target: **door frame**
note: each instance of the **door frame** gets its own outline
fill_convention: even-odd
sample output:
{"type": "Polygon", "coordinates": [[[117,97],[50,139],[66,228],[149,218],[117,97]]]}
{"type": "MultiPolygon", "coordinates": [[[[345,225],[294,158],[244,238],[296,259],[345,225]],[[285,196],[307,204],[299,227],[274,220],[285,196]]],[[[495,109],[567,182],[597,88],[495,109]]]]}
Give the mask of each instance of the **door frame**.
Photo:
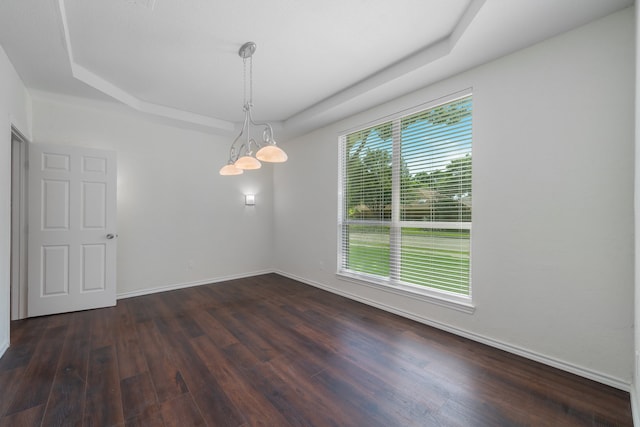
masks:
{"type": "Polygon", "coordinates": [[[12,124],[11,129],[11,239],[10,281],[11,297],[10,301],[11,311],[11,320],[25,319],[27,315],[27,244],[28,238],[27,221],[28,217],[27,198],[28,139],[12,124]]]}

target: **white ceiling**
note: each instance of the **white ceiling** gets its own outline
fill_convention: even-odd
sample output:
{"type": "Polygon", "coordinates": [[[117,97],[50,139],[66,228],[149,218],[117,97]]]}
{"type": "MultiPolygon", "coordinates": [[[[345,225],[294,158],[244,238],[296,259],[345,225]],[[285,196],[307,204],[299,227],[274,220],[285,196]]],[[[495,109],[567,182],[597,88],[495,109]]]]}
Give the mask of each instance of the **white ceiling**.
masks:
{"type": "Polygon", "coordinates": [[[242,119],[243,64],[237,50],[246,41],[255,41],[258,48],[253,58],[255,119],[279,122],[296,134],[357,112],[606,15],[633,4],[631,0],[191,0],[0,0],[0,43],[28,88],[72,96],[116,100],[142,111],[226,134],[242,119]]]}

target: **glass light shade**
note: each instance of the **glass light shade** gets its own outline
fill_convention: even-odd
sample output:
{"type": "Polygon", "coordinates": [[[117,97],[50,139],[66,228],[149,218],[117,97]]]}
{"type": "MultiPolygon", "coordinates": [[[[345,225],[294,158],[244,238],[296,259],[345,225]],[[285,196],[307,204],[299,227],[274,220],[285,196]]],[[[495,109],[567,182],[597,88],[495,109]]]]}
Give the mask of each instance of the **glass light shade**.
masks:
{"type": "Polygon", "coordinates": [[[256,158],[246,155],[239,158],[234,164],[235,167],[240,169],[249,170],[257,169],[261,168],[261,164],[256,158]]]}
{"type": "Polygon", "coordinates": [[[227,164],[220,169],[219,174],[225,176],[236,175],[243,174],[243,170],[236,167],[235,165],[231,164],[227,164]]]}
{"type": "Polygon", "coordinates": [[[256,154],[257,159],[267,162],[278,163],[285,162],[288,158],[287,154],[282,149],[275,145],[266,145],[259,150],[256,154]]]}

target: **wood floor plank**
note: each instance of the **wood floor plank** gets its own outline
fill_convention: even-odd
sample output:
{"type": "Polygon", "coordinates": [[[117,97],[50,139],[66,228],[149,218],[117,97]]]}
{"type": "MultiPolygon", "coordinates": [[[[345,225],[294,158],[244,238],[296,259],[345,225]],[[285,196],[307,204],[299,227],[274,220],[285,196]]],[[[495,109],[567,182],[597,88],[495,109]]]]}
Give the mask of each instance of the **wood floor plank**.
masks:
{"type": "MultiPolygon", "coordinates": [[[[385,344],[370,341],[360,334],[342,334],[341,346],[336,347],[332,340],[330,335],[326,334],[317,324],[301,324],[296,326],[296,330],[303,336],[315,337],[314,341],[334,353],[334,359],[339,356],[346,362],[364,370],[369,374],[375,376],[385,384],[391,384],[393,388],[386,391],[399,399],[398,405],[401,409],[406,401],[408,406],[402,411],[411,412],[416,412],[423,415],[436,412],[451,396],[451,391],[429,375],[423,375],[421,370],[427,362],[417,361],[397,353],[389,353],[385,344]],[[414,375],[406,375],[407,372],[414,372],[414,375]]],[[[387,395],[386,401],[392,399],[387,395]]],[[[341,364],[333,364],[337,367],[341,364]]]]}
{"type": "MultiPolygon", "coordinates": [[[[418,375],[406,376],[402,374],[417,367],[393,355],[387,355],[385,350],[388,346],[383,341],[371,342],[364,340],[363,334],[352,334],[350,339],[346,330],[341,336],[342,346],[336,348],[333,338],[324,332],[321,324],[306,325],[297,321],[289,314],[279,310],[277,305],[265,302],[256,310],[249,314],[248,322],[255,324],[253,317],[262,317],[264,322],[270,322],[268,329],[279,331],[279,342],[286,343],[286,352],[296,361],[304,360],[306,365],[303,372],[319,371],[328,365],[327,360],[331,361],[332,368],[336,369],[336,375],[340,377],[342,369],[346,375],[362,369],[357,376],[368,381],[364,388],[376,390],[372,397],[384,403],[390,413],[401,419],[396,422],[405,425],[411,425],[411,419],[425,419],[438,410],[447,400],[447,393],[444,388],[424,380],[418,375]],[[410,419],[404,419],[405,415],[409,415],[410,419]],[[314,358],[316,363],[311,364],[314,358]]],[[[324,324],[328,321],[333,319],[325,319],[324,324]]]]}
{"type": "MultiPolygon", "coordinates": [[[[342,312],[339,316],[328,316],[333,312],[326,306],[320,309],[325,304],[310,303],[312,310],[303,312],[289,306],[286,311],[304,318],[308,321],[296,327],[305,335],[318,337],[317,342],[327,342],[335,345],[330,336],[321,338],[325,329],[339,335],[341,347],[333,350],[345,357],[352,363],[366,370],[369,375],[373,375],[386,384],[394,384],[393,388],[382,388],[378,394],[380,398],[373,398],[382,402],[396,401],[396,407],[401,409],[401,413],[413,413],[425,417],[438,411],[455,392],[456,386],[451,387],[449,379],[435,377],[431,375],[422,375],[422,368],[434,362],[430,358],[429,346],[416,342],[417,337],[410,338],[396,332],[404,330],[404,319],[398,319],[403,328],[393,327],[370,327],[372,316],[353,316],[360,311],[355,309],[352,314],[342,312]],[[393,339],[394,344],[401,347],[403,351],[399,352],[388,345],[389,339],[393,339]],[[414,372],[414,375],[405,375],[406,372],[414,372]],[[413,396],[409,400],[405,396],[413,396]]],[[[384,319],[384,324],[393,323],[393,316],[386,313],[373,313],[384,319]]],[[[334,363],[334,368],[340,364],[334,363]]]]}
{"type": "Polygon", "coordinates": [[[117,364],[116,353],[113,345],[108,345],[91,351],[90,355],[88,373],[86,397],[86,402],[83,419],[84,425],[103,426],[112,426],[119,425],[124,423],[122,404],[122,399],[117,364]]]}
{"type": "Polygon", "coordinates": [[[182,294],[177,293],[181,291],[174,291],[158,295],[164,306],[163,312],[164,314],[162,318],[166,319],[170,318],[180,328],[175,331],[185,333],[191,338],[203,335],[203,331],[202,330],[192,317],[194,312],[199,311],[195,308],[190,310],[190,307],[199,307],[201,304],[188,303],[182,304],[176,302],[180,300],[179,295],[184,295],[184,291],[182,294]]]}
{"type": "Polygon", "coordinates": [[[314,425],[345,426],[357,427],[362,426],[383,426],[383,420],[377,418],[374,413],[363,411],[359,406],[331,387],[327,387],[313,376],[308,376],[305,368],[298,361],[287,358],[278,358],[267,363],[278,377],[288,384],[293,384],[297,393],[299,402],[297,406],[306,407],[305,413],[311,412],[315,416],[311,420],[314,425]]]}
{"type": "MultiPolygon", "coordinates": [[[[242,370],[243,380],[250,384],[252,388],[260,391],[274,408],[286,419],[288,423],[294,426],[314,426],[312,420],[317,418],[316,412],[311,413],[307,413],[303,411],[302,405],[299,405],[298,397],[294,384],[287,384],[282,378],[277,375],[268,363],[262,362],[258,362],[252,366],[249,370],[242,370]]],[[[234,348],[237,350],[244,346],[240,345],[234,348]]]]}
{"type": "MultiPolygon", "coordinates": [[[[241,367],[235,365],[234,360],[229,360],[221,349],[206,335],[193,339],[194,347],[199,357],[203,360],[225,394],[228,401],[236,408],[237,419],[234,425],[255,425],[280,426],[285,427],[289,425],[284,416],[272,406],[262,393],[254,388],[243,376],[241,367]]],[[[210,425],[222,424],[217,417],[208,410],[213,406],[207,400],[208,395],[197,396],[196,400],[205,418],[210,425]]]]}
{"type": "Polygon", "coordinates": [[[67,330],[67,326],[57,326],[52,328],[46,328],[42,336],[39,340],[38,344],[23,376],[23,380],[18,389],[11,405],[5,414],[8,415],[38,406],[46,404],[55,375],[58,361],[65,338],[67,330]]]}
{"type": "Polygon", "coordinates": [[[29,323],[25,320],[12,322],[11,333],[11,342],[9,347],[0,361],[0,372],[27,366],[40,339],[48,326],[41,318],[40,321],[29,323]],[[42,324],[37,328],[36,323],[42,324]],[[31,328],[26,325],[33,325],[31,328]],[[17,324],[15,328],[12,325],[17,324]]]}
{"type": "Polygon", "coordinates": [[[12,346],[0,360],[0,425],[167,426],[207,425],[212,426],[437,426],[633,426],[629,393],[471,341],[274,274],[270,274],[121,300],[115,308],[36,318],[11,323],[12,346]]]}
{"type": "Polygon", "coordinates": [[[200,409],[200,413],[204,420],[210,425],[221,425],[238,426],[243,424],[244,417],[240,414],[238,410],[228,397],[223,389],[216,382],[210,382],[203,386],[193,394],[194,400],[200,409]]]}
{"type": "Polygon", "coordinates": [[[124,301],[119,303],[116,309],[117,318],[115,340],[118,362],[120,380],[137,375],[147,371],[147,366],[144,354],[140,345],[139,338],[136,330],[134,318],[131,312],[129,301],[124,301]]]}
{"type": "MultiPolygon", "coordinates": [[[[236,317],[239,313],[239,310],[223,309],[210,310],[209,313],[232,334],[235,338],[252,352],[260,361],[264,362],[278,356],[279,351],[276,347],[279,343],[275,341],[269,342],[265,337],[260,335],[256,330],[256,324],[249,327],[236,317]]],[[[254,305],[249,306],[249,312],[254,305]]]]}
{"type": "Polygon", "coordinates": [[[181,327],[180,321],[174,318],[155,319],[158,330],[168,339],[167,344],[172,343],[176,364],[182,373],[190,393],[202,409],[202,414],[215,425],[242,425],[242,416],[227,395],[217,378],[208,368],[206,358],[200,358],[189,337],[185,334],[181,327]]]}
{"type": "Polygon", "coordinates": [[[94,349],[101,348],[114,345],[114,337],[116,329],[115,324],[117,322],[116,311],[116,307],[109,307],[98,310],[92,310],[87,312],[90,317],[90,321],[92,325],[91,332],[91,348],[94,349]]]}
{"type": "Polygon", "coordinates": [[[70,317],[68,333],[59,360],[52,390],[47,406],[46,416],[43,421],[43,425],[81,425],[82,421],[85,401],[87,375],[90,345],[90,324],[88,320],[87,312],[79,312],[70,317]]]}
{"type": "Polygon", "coordinates": [[[139,417],[147,413],[151,414],[158,411],[157,399],[153,384],[148,373],[146,372],[121,380],[120,385],[122,396],[124,420],[128,420],[139,417]]]}
{"type": "Polygon", "coordinates": [[[189,394],[184,394],[164,402],[160,406],[160,413],[165,426],[168,427],[180,427],[189,426],[196,427],[206,425],[197,407],[189,394]]]}
{"type": "Polygon", "coordinates": [[[143,413],[125,421],[125,427],[162,427],[165,425],[160,413],[159,407],[148,407],[143,413]]]}
{"type": "Polygon", "coordinates": [[[146,322],[153,319],[156,314],[153,308],[154,304],[150,297],[153,295],[147,295],[143,297],[135,297],[126,299],[126,304],[130,307],[130,311],[136,323],[141,323],[146,322]]]}
{"type": "Polygon", "coordinates": [[[1,392],[0,405],[0,420],[4,415],[13,402],[16,396],[17,391],[23,380],[22,380],[26,367],[22,367],[6,371],[0,371],[0,388],[1,392]]]}
{"type": "Polygon", "coordinates": [[[235,336],[228,330],[207,311],[203,310],[193,314],[194,319],[200,326],[208,337],[215,342],[218,347],[221,348],[238,343],[239,342],[235,336]]]}
{"type": "Polygon", "coordinates": [[[41,422],[45,408],[45,404],[43,404],[3,417],[5,418],[0,419],[0,427],[32,427],[41,425],[41,422]]]}
{"type": "Polygon", "coordinates": [[[138,323],[136,327],[140,341],[147,363],[152,381],[157,394],[158,402],[162,402],[187,392],[188,390],[181,373],[176,366],[175,361],[171,359],[171,352],[166,348],[162,338],[157,330],[153,321],[149,320],[144,322],[138,323]]]}

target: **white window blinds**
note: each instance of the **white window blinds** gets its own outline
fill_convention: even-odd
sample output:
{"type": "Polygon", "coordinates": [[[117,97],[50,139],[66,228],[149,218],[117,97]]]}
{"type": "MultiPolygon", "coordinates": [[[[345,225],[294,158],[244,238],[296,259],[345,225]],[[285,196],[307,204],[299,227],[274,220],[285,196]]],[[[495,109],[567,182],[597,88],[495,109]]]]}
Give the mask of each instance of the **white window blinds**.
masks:
{"type": "Polygon", "coordinates": [[[466,296],[470,295],[470,245],[472,185],[472,97],[468,95],[428,109],[341,136],[341,172],[339,272],[390,285],[407,285],[416,289],[426,289],[466,296]]]}

